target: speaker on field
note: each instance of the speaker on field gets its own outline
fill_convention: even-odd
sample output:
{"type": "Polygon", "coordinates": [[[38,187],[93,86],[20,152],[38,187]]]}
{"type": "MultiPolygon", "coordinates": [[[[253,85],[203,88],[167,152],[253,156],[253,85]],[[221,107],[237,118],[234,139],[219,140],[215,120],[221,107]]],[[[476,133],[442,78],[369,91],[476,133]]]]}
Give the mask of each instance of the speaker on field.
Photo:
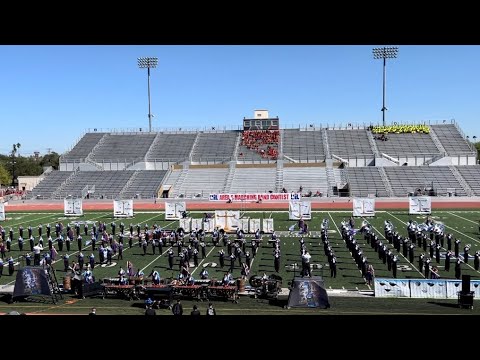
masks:
{"type": "Polygon", "coordinates": [[[462,275],[462,293],[465,294],[470,293],[470,286],[471,276],[469,275],[462,275]]]}

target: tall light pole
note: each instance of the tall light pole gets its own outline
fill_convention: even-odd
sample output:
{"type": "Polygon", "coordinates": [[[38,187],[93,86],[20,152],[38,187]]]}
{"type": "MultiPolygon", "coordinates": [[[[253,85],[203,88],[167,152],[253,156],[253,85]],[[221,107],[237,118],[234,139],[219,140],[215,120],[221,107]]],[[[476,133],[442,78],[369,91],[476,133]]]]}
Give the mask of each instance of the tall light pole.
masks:
{"type": "Polygon", "coordinates": [[[386,89],[386,58],[396,58],[398,54],[398,47],[384,47],[382,48],[374,48],[373,53],[374,59],[383,59],[383,105],[381,110],[383,114],[382,119],[384,127],[385,125],[385,112],[387,109],[385,105],[386,89]]]}
{"type": "Polygon", "coordinates": [[[149,132],[153,131],[152,130],[152,119],[153,115],[151,114],[151,110],[150,89],[150,68],[156,68],[156,67],[158,63],[158,58],[154,57],[140,57],[142,58],[138,58],[138,64],[139,68],[147,68],[148,72],[148,106],[149,110],[148,114],[149,122],[149,132]]]}

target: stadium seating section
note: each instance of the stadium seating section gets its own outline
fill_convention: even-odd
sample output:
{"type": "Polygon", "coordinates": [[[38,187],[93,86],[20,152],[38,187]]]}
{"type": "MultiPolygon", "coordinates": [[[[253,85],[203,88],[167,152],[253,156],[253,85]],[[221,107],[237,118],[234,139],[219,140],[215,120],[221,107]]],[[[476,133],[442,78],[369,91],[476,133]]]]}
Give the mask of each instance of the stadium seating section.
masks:
{"type": "Polygon", "coordinates": [[[69,195],[80,196],[86,187],[93,188],[92,198],[151,198],[157,195],[162,185],[171,185],[170,197],[191,198],[207,198],[211,192],[259,192],[298,191],[301,187],[303,195],[320,196],[334,196],[340,194],[334,189],[345,188],[349,196],[391,196],[402,197],[420,191],[439,196],[447,196],[453,188],[455,196],[480,195],[480,166],[476,165],[476,151],[455,122],[430,125],[400,125],[336,128],[302,128],[277,130],[217,131],[186,131],[143,133],[111,132],[94,132],[84,134],[72,148],[61,157],[60,170],[44,174],[43,178],[29,194],[29,198],[62,198],[69,195]],[[391,164],[382,168],[375,166],[376,157],[391,159],[391,164]]]}

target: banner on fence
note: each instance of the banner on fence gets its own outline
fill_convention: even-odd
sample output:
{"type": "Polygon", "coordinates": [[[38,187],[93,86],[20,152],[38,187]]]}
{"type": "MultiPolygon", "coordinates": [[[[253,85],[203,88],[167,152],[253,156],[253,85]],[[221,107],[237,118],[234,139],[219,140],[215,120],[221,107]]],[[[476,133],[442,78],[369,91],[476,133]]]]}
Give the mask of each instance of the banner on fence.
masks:
{"type": "Polygon", "coordinates": [[[375,297],[410,297],[409,280],[401,279],[393,279],[379,278],[375,278],[374,285],[375,297]]]}
{"type": "Polygon", "coordinates": [[[410,282],[410,297],[415,298],[441,298],[445,299],[447,296],[447,285],[445,280],[427,279],[421,279],[415,280],[411,279],[410,282]]]}
{"type": "MultiPolygon", "coordinates": [[[[462,280],[424,279],[414,279],[404,280],[380,278],[376,278],[374,282],[375,284],[375,297],[400,297],[423,298],[452,299],[458,299],[458,294],[462,289],[462,280]]],[[[472,280],[470,284],[470,291],[474,291],[474,299],[480,299],[480,280],[472,280]]]]}

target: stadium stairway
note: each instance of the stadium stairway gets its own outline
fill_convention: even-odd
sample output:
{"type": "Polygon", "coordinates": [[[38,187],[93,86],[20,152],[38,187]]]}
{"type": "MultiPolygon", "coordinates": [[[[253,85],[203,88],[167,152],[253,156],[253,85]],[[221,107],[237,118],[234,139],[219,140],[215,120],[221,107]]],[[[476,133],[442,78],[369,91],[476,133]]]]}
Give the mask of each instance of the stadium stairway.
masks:
{"type": "Polygon", "coordinates": [[[55,198],[59,197],[60,193],[64,190],[66,186],[72,182],[75,178],[79,171],[79,168],[76,168],[66,180],[51,194],[51,198],[55,198]]]}
{"type": "Polygon", "coordinates": [[[444,157],[447,153],[446,149],[444,148],[435,132],[434,128],[430,126],[430,135],[434,143],[437,147],[440,153],[443,154],[444,157]]]}
{"type": "Polygon", "coordinates": [[[277,192],[281,192],[281,191],[283,187],[283,160],[277,160],[276,175],[276,184],[275,182],[276,190],[277,192]]]}
{"type": "Polygon", "coordinates": [[[389,197],[393,197],[394,195],[393,189],[390,182],[388,177],[385,171],[384,167],[378,167],[378,168],[381,178],[386,190],[389,197]]]}
{"type": "Polygon", "coordinates": [[[368,140],[370,144],[371,149],[375,157],[376,158],[380,157],[380,153],[376,144],[376,142],[371,131],[367,131],[367,134],[368,140]]]}
{"type": "Polygon", "coordinates": [[[132,174],[132,175],[121,190],[118,196],[119,199],[122,199],[126,191],[130,186],[138,175],[139,175],[140,171],[138,170],[132,174]]]}
{"type": "Polygon", "coordinates": [[[229,166],[228,175],[227,173],[225,184],[223,190],[224,193],[229,193],[233,179],[235,175],[236,163],[236,161],[230,161],[229,166]]]}

